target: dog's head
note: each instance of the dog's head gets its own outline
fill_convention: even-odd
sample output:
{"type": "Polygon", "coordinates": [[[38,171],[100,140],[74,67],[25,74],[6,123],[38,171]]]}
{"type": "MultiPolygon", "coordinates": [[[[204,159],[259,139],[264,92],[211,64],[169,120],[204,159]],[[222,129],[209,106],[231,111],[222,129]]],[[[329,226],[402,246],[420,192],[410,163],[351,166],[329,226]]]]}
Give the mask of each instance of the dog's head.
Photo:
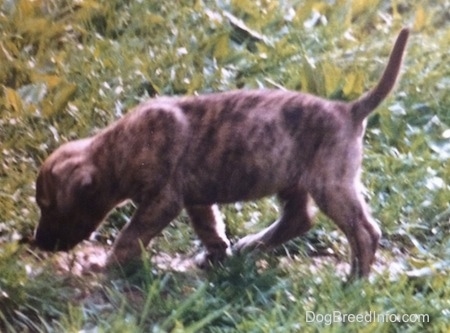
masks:
{"type": "Polygon", "coordinates": [[[94,166],[86,157],[89,141],[84,140],[71,142],[60,147],[45,161],[38,175],[36,186],[36,201],[41,211],[41,217],[35,235],[33,243],[41,249],[52,251],[69,250],[83,240],[89,237],[104,218],[108,211],[102,193],[99,193],[99,177],[94,166]]]}

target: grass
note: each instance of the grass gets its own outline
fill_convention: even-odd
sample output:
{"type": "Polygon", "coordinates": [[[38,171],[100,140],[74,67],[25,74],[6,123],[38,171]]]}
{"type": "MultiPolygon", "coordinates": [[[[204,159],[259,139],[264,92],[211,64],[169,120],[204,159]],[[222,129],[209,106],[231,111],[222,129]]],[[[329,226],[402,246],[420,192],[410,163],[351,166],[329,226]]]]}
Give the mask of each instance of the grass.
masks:
{"type": "MultiPolygon", "coordinates": [[[[450,112],[450,87],[448,59],[450,1],[339,0],[334,2],[313,0],[141,1],[3,0],[0,4],[0,207],[0,331],[11,332],[299,332],[447,332],[450,327],[450,187],[450,112]],[[368,121],[363,179],[367,198],[383,231],[380,251],[370,280],[343,284],[347,259],[347,241],[321,214],[314,230],[272,253],[233,258],[214,271],[204,272],[191,268],[184,272],[160,267],[158,256],[162,254],[174,261],[177,253],[187,258],[199,251],[199,245],[183,214],[154,241],[141,267],[131,276],[78,275],[75,257],[68,256],[68,269],[63,268],[58,257],[31,251],[17,241],[32,233],[39,215],[34,198],[36,172],[47,155],[63,142],[91,134],[126,113],[129,108],[154,95],[181,95],[242,88],[277,87],[305,91],[331,98],[348,100],[356,97],[377,81],[397,32],[405,24],[413,29],[401,79],[394,93],[368,121]],[[390,318],[384,322],[356,320],[369,312],[390,318]],[[424,314],[428,317],[415,322],[397,321],[402,314],[424,314]],[[330,322],[329,318],[342,319],[347,315],[345,322],[330,322]]],[[[279,207],[272,197],[252,203],[241,203],[221,207],[233,241],[274,221],[279,207]]],[[[91,243],[107,249],[135,209],[130,205],[113,213],[91,243]]],[[[89,257],[88,245],[75,250],[89,257]]]]}

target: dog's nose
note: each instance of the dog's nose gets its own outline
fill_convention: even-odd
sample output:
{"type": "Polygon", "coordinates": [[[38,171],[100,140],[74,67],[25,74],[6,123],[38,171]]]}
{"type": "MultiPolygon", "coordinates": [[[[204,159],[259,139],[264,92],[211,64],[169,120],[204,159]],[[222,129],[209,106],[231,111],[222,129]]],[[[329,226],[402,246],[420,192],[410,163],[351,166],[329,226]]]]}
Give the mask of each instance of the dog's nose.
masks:
{"type": "Polygon", "coordinates": [[[60,251],[67,251],[74,247],[73,246],[59,237],[51,233],[38,228],[38,229],[32,242],[32,244],[40,249],[53,252],[60,251]]]}
{"type": "Polygon", "coordinates": [[[20,244],[26,244],[32,246],[34,246],[34,241],[35,243],[34,237],[31,235],[26,235],[22,237],[18,242],[20,244]]]}

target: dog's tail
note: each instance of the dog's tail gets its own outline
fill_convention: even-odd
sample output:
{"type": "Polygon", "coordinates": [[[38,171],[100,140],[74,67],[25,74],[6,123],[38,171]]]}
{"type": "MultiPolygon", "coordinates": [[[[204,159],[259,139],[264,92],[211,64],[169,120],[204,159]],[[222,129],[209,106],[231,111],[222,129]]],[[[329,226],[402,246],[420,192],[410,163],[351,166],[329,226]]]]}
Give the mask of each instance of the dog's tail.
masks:
{"type": "Polygon", "coordinates": [[[393,88],[399,73],[402,62],[404,52],[409,34],[409,28],[403,28],[399,34],[390,55],[388,63],[378,84],[372,89],[353,102],[351,102],[351,111],[356,122],[361,122],[384,100],[393,88]]]}

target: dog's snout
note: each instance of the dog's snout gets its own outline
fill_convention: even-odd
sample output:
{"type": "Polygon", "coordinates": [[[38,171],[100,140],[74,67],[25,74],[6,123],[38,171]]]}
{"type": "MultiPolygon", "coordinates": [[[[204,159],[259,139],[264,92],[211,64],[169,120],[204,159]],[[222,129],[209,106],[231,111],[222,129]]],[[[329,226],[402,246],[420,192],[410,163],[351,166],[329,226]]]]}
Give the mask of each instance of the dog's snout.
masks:
{"type": "Polygon", "coordinates": [[[32,245],[42,250],[55,252],[58,251],[67,251],[74,247],[74,244],[72,244],[66,240],[54,234],[50,231],[41,229],[43,228],[38,228],[35,235],[34,239],[32,241],[32,245]]]}

